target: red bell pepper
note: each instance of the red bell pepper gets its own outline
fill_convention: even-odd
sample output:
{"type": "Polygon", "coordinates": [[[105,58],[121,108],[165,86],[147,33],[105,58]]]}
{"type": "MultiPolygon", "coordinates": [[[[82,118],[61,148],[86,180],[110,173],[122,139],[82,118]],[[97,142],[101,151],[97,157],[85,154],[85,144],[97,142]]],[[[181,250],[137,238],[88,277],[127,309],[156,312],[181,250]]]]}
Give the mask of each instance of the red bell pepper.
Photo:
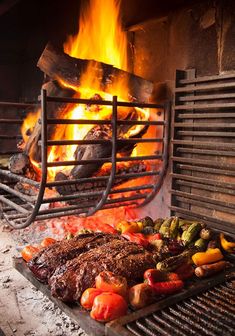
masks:
{"type": "Polygon", "coordinates": [[[162,295],[167,295],[175,293],[179,291],[183,288],[184,284],[182,280],[174,280],[176,281],[158,282],[155,283],[151,286],[154,290],[155,294],[162,295]]]}
{"type": "Polygon", "coordinates": [[[152,234],[148,236],[148,240],[151,244],[151,242],[157,240],[161,240],[162,238],[161,239],[161,234],[159,233],[154,233],[156,234],[152,234]]]}
{"type": "Polygon", "coordinates": [[[150,244],[149,243],[147,239],[143,234],[139,233],[125,233],[121,235],[130,241],[133,242],[134,242],[144,247],[146,247],[150,244]]]}
{"type": "Polygon", "coordinates": [[[145,271],[144,276],[145,282],[149,284],[150,286],[154,286],[155,283],[160,282],[166,282],[180,280],[180,278],[178,275],[178,274],[170,272],[165,272],[155,269],[149,269],[145,271]]]}

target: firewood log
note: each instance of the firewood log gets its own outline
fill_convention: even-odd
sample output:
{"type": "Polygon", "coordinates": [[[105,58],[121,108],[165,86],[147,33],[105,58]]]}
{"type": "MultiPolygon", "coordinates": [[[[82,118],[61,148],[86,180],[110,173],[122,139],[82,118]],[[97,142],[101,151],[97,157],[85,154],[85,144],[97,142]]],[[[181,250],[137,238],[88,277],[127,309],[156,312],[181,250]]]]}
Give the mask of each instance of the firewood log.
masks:
{"type": "MultiPolygon", "coordinates": [[[[88,60],[78,59],[70,56],[66,54],[61,50],[57,48],[50,43],[48,43],[43,52],[38,62],[37,66],[52,79],[61,80],[65,83],[79,88],[81,75],[85,70],[89,62],[88,60]]],[[[111,65],[95,61],[93,61],[93,76],[100,80],[103,85],[103,90],[107,90],[108,93],[112,87],[113,82],[117,77],[127,81],[129,89],[128,94],[136,98],[140,102],[145,102],[149,100],[153,90],[153,83],[140,77],[125,71],[116,68],[111,65]]]]}

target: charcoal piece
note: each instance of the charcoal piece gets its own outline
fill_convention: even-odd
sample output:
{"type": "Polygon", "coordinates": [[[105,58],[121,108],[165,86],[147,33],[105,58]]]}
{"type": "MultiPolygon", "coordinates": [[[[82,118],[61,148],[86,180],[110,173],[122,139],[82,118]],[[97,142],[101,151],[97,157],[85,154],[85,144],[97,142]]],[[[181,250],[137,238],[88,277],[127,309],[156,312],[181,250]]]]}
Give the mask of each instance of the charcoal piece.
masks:
{"type": "Polygon", "coordinates": [[[79,235],[69,240],[63,240],[52,245],[40,251],[27,265],[34,274],[36,278],[42,282],[47,282],[48,279],[53,273],[56,268],[61,266],[69,260],[74,258],[78,256],[83,252],[101,245],[113,240],[118,240],[123,239],[116,235],[107,234],[101,233],[90,233],[86,234],[79,235]]]}
{"type": "Polygon", "coordinates": [[[95,279],[98,274],[103,271],[106,270],[113,272],[126,278],[129,285],[143,281],[143,274],[146,269],[155,267],[156,263],[154,254],[146,250],[141,246],[128,241],[114,240],[103,245],[81,254],[78,257],[71,260],[56,269],[53,275],[49,280],[49,284],[51,288],[52,295],[66,302],[78,301],[84,290],[95,285],[95,279]]]}

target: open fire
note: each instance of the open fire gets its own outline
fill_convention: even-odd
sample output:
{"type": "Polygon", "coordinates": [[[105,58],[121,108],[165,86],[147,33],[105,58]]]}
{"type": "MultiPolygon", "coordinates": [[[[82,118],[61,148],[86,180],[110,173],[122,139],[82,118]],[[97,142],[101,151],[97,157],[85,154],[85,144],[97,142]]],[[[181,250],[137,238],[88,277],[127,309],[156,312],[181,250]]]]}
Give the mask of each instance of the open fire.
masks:
{"type": "MultiPolygon", "coordinates": [[[[169,129],[168,119],[169,113],[169,103],[157,104],[149,103],[153,89],[153,83],[128,72],[128,43],[126,33],[122,30],[119,1],[94,0],[81,8],[78,35],[69,36],[64,44],[64,51],[48,43],[36,65],[47,75],[47,81],[42,85],[41,106],[30,112],[25,119],[21,129],[23,141],[19,146],[22,152],[11,157],[9,164],[10,176],[17,182],[13,189],[6,189],[20,198],[16,206],[10,201],[3,199],[14,211],[7,214],[6,219],[15,221],[13,226],[20,228],[27,226],[33,221],[63,217],[62,227],[67,228],[66,222],[76,223],[74,215],[93,215],[99,210],[104,210],[113,216],[112,223],[118,222],[119,217],[113,209],[117,207],[129,208],[149,202],[160,188],[167,165],[169,129]],[[111,20],[105,20],[108,15],[111,20]]],[[[89,216],[89,219],[77,219],[79,228],[81,222],[91,226],[95,219],[89,216]]],[[[74,224],[71,231],[75,231],[76,225],[74,224]]],[[[101,222],[99,215],[95,220],[101,222]]]]}
{"type": "MultiPolygon", "coordinates": [[[[129,95],[129,91],[127,77],[118,74],[114,75],[111,86],[109,81],[102,83],[102,74],[103,70],[100,62],[106,63],[123,70],[127,70],[127,40],[126,33],[122,30],[119,9],[121,3],[114,1],[96,0],[86,6],[82,7],[79,23],[79,30],[77,36],[69,36],[64,45],[64,52],[72,57],[89,60],[86,67],[80,75],[80,85],[76,86],[67,82],[65,78],[56,78],[62,87],[74,90],[74,97],[85,99],[112,100],[113,95],[118,96],[118,101],[132,101],[136,98],[129,95]],[[107,16],[111,17],[110,22],[112,22],[111,28],[106,19],[107,16]],[[101,77],[96,77],[98,72],[101,77]]],[[[68,104],[59,112],[58,118],[63,117],[65,119],[81,120],[85,119],[90,120],[107,120],[111,118],[112,112],[112,106],[68,104]]],[[[51,140],[81,140],[86,139],[87,135],[92,131],[95,125],[59,125],[53,129],[51,140]]],[[[76,153],[79,149],[77,145],[69,145],[65,146],[53,146],[49,149],[48,156],[48,162],[65,161],[75,160],[76,153]]],[[[118,109],[118,119],[150,120],[150,110],[136,107],[131,109],[123,107],[118,109]]],[[[40,117],[40,111],[37,113],[29,113],[22,126],[22,131],[24,142],[23,148],[27,143],[31,129],[32,130],[36,120],[40,117]]],[[[121,132],[122,137],[126,139],[137,136],[141,132],[148,138],[154,130],[145,128],[143,133],[144,125],[135,125],[121,132]]],[[[150,149],[152,145],[139,144],[128,149],[130,156],[136,156],[148,154],[153,154],[158,148],[150,149]]],[[[63,172],[66,176],[70,175],[71,168],[65,167],[48,167],[48,179],[52,182],[58,172],[63,172]]],[[[31,162],[40,176],[40,166],[35,157],[35,148],[32,147],[29,154],[31,162]]],[[[106,131],[100,135],[104,138],[106,131]]],[[[80,175],[75,177],[85,177],[80,175]]]]}

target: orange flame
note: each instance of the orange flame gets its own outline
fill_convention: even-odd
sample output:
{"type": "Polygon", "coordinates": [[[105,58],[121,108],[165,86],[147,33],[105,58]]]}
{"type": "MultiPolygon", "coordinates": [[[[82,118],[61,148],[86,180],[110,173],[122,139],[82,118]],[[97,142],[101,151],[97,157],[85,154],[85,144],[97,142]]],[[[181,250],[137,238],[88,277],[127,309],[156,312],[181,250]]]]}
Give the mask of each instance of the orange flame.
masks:
{"type": "MultiPolygon", "coordinates": [[[[62,86],[69,87],[76,91],[78,96],[81,98],[91,99],[94,95],[99,94],[101,99],[112,100],[112,95],[117,95],[119,101],[128,101],[128,88],[127,77],[123,76],[112,78],[112,85],[107,84],[105,89],[101,82],[102,76],[102,70],[98,62],[103,62],[114,66],[123,70],[127,70],[127,37],[125,32],[121,29],[120,8],[120,0],[90,0],[81,9],[78,34],[74,36],[69,36],[64,45],[64,52],[73,57],[91,60],[86,69],[80,78],[80,87],[74,87],[60,80],[62,86]],[[101,75],[97,77],[97,70],[101,75]]],[[[69,104],[63,112],[63,118],[70,119],[110,119],[112,112],[112,106],[100,106],[94,105],[90,106],[69,104]]],[[[53,139],[62,140],[82,140],[94,125],[58,125],[53,135],[53,139]]],[[[74,160],[74,155],[77,145],[72,146],[51,146],[48,155],[48,162],[63,161],[70,161],[74,160]]],[[[62,171],[66,174],[72,167],[54,167],[48,169],[48,178],[53,181],[58,171],[62,171]]],[[[149,120],[149,111],[137,108],[139,120],[149,120]]],[[[126,137],[132,136],[138,133],[143,127],[139,125],[132,127],[126,137]]],[[[118,118],[122,119],[126,117],[128,112],[128,108],[118,108],[118,118]]],[[[133,151],[133,155],[138,155],[139,144],[133,151]]]]}
{"type": "Polygon", "coordinates": [[[93,60],[110,64],[120,69],[127,70],[127,39],[126,34],[121,30],[120,9],[120,1],[110,0],[91,0],[86,7],[82,7],[79,22],[79,34],[75,36],[69,36],[69,37],[64,45],[64,51],[72,57],[93,60]]]}

